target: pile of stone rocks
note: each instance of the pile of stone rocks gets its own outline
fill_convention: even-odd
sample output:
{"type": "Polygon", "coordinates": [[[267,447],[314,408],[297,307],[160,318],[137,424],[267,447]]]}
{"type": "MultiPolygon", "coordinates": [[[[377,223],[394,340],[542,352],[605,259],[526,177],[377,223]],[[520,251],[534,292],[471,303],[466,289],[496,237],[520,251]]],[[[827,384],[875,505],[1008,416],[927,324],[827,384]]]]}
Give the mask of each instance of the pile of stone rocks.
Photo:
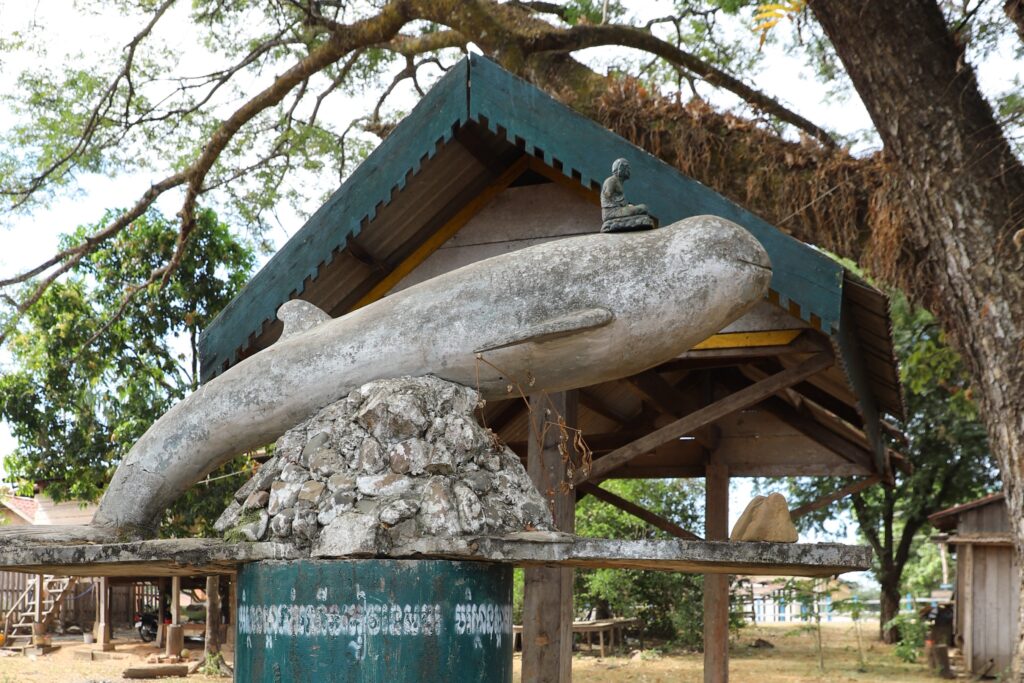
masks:
{"type": "Polygon", "coordinates": [[[277,442],[274,454],[237,493],[214,527],[232,540],[283,540],[312,548],[312,554],[337,556],[388,554],[419,539],[509,535],[516,532],[551,529],[551,518],[546,504],[529,479],[517,456],[477,422],[474,412],[480,401],[477,391],[432,377],[379,380],[365,385],[284,434],[277,442]]]}

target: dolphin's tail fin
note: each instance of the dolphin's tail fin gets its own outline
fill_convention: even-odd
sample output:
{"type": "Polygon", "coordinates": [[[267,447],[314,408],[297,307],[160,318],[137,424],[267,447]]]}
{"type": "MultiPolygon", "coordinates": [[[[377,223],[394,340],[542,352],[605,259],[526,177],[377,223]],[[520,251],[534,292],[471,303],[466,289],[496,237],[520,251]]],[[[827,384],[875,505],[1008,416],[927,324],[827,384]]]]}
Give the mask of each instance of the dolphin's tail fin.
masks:
{"type": "Polygon", "coordinates": [[[20,526],[0,528],[0,547],[15,545],[42,544],[42,543],[62,545],[108,543],[118,541],[117,529],[109,527],[94,525],[52,525],[50,526],[20,526]]]}

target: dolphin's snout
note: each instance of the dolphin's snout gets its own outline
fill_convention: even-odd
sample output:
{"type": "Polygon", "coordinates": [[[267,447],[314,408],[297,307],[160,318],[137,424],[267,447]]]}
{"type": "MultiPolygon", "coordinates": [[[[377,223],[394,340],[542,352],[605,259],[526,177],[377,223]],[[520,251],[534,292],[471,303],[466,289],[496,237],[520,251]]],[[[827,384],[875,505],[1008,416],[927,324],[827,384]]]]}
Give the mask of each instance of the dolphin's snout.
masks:
{"type": "Polygon", "coordinates": [[[739,263],[759,269],[771,271],[772,265],[768,254],[762,245],[751,233],[741,226],[729,220],[716,216],[703,216],[703,225],[706,231],[704,248],[710,252],[718,254],[725,260],[739,263]]]}

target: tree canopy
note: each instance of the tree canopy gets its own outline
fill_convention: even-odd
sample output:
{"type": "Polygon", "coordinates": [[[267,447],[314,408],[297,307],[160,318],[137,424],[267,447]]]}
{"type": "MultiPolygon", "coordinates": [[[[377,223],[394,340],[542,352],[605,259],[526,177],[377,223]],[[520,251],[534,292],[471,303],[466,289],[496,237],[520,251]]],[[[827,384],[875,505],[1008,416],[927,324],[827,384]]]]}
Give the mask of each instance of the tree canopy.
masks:
{"type": "MultiPolygon", "coordinates": [[[[196,229],[177,270],[165,288],[150,287],[125,305],[116,318],[110,312],[122,306],[122,289],[167,258],[174,248],[174,230],[168,230],[168,219],[152,209],[134,222],[127,230],[85,257],[71,273],[48,289],[11,338],[12,368],[0,375],[0,416],[10,425],[19,447],[5,459],[5,471],[29,488],[37,484],[54,500],[96,500],[122,457],[160,414],[198,386],[197,333],[235,296],[245,282],[253,264],[253,251],[207,208],[198,212],[196,229]]],[[[238,476],[211,487],[195,489],[170,512],[167,523],[172,529],[202,532],[207,519],[215,519],[224,505],[224,490],[238,488],[238,476]],[[208,505],[201,502],[212,492],[208,505]]],[[[70,244],[93,231],[94,226],[83,226],[64,240],[70,244]]],[[[239,470],[246,458],[230,463],[228,471],[239,470]]]]}

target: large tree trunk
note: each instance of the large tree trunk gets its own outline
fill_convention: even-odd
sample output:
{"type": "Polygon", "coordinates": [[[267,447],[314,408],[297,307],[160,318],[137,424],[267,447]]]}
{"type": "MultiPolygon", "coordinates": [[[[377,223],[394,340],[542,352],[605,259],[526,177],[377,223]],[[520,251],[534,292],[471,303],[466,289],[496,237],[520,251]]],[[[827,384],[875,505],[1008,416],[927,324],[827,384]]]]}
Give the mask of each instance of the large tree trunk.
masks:
{"type": "Polygon", "coordinates": [[[880,582],[881,591],[880,600],[879,639],[890,644],[896,642],[898,634],[896,628],[887,628],[886,624],[898,615],[900,599],[899,582],[898,578],[890,575],[883,575],[880,582]]]}
{"type": "MultiPolygon", "coordinates": [[[[992,112],[934,0],[811,0],[810,5],[829,37],[876,125],[892,165],[907,215],[904,234],[898,236],[900,258],[892,275],[911,296],[935,312],[967,363],[994,453],[998,458],[1020,558],[1024,533],[1024,393],[1024,257],[1011,241],[1014,233],[1024,227],[1024,168],[1013,155],[992,112]]],[[[1018,641],[1014,664],[1015,680],[1024,680],[1024,646],[1018,641]]]]}

